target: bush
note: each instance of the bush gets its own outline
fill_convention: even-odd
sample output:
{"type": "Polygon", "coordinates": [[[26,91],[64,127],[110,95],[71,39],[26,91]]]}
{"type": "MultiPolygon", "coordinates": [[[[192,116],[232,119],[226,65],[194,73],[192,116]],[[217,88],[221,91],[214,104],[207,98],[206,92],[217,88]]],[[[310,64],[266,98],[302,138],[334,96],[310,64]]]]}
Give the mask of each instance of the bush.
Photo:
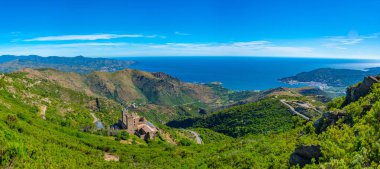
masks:
{"type": "Polygon", "coordinates": [[[192,142],[190,140],[186,139],[181,139],[179,143],[178,144],[178,145],[183,146],[188,146],[192,145],[192,142]]]}
{"type": "Polygon", "coordinates": [[[7,115],[6,119],[6,123],[9,127],[13,129],[13,127],[14,129],[16,125],[18,120],[17,121],[17,116],[13,114],[8,114],[10,115],[7,115]]]}

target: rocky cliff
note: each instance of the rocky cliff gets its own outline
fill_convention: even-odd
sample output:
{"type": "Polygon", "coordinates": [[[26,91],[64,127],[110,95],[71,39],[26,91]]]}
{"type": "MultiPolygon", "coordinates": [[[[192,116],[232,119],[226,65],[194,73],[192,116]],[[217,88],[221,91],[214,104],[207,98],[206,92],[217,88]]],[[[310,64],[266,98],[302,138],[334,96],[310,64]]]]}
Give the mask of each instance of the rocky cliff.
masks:
{"type": "Polygon", "coordinates": [[[354,86],[347,88],[345,101],[344,102],[342,105],[342,107],[343,107],[351,103],[352,102],[359,100],[362,97],[368,94],[370,91],[374,83],[378,83],[380,77],[366,76],[362,82],[354,86]]]}

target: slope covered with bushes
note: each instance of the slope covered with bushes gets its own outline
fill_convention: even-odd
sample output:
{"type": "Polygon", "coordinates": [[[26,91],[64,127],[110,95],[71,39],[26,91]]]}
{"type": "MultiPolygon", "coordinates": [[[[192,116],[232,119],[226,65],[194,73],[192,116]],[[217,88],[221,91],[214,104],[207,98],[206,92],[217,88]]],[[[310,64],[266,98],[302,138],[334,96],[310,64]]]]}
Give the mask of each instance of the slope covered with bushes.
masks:
{"type": "Polygon", "coordinates": [[[270,98],[255,102],[237,106],[225,109],[204,117],[191,118],[182,120],[174,121],[169,122],[168,125],[174,127],[183,127],[181,128],[193,127],[208,128],[218,132],[223,133],[230,136],[236,137],[240,137],[249,134],[266,134],[276,132],[281,132],[286,131],[292,129],[298,117],[294,117],[287,107],[282,104],[278,99],[270,98]]]}
{"type": "Polygon", "coordinates": [[[156,139],[146,142],[136,137],[122,132],[113,136],[105,130],[96,131],[90,112],[94,112],[98,116],[106,123],[110,123],[115,120],[121,106],[116,102],[104,97],[100,97],[101,110],[94,103],[94,97],[81,92],[62,87],[50,81],[31,79],[24,73],[14,73],[0,76],[0,168],[11,168],[281,168],[296,167],[288,164],[302,165],[306,168],[377,168],[379,164],[380,96],[380,83],[374,83],[370,91],[357,100],[342,107],[344,99],[340,98],[334,100],[328,104],[329,111],[316,121],[305,122],[294,116],[275,98],[269,98],[256,102],[229,108],[195,120],[191,127],[205,127],[210,129],[197,128],[191,129],[198,132],[204,140],[204,144],[198,145],[182,136],[183,132],[161,125],[160,128],[164,130],[156,139]],[[306,154],[318,154],[318,156],[307,158],[306,163],[298,163],[294,156],[301,158],[306,154]],[[106,161],[105,156],[112,156],[119,161],[106,161]],[[222,133],[239,137],[235,138],[223,135],[222,133]],[[172,138],[172,142],[168,141],[168,136],[172,138]]]}
{"type": "MultiPolygon", "coordinates": [[[[82,93],[60,87],[48,81],[38,81],[27,78],[25,73],[15,73],[7,75],[0,75],[0,129],[1,167],[20,168],[134,168],[177,168],[188,167],[192,168],[239,167],[258,166],[267,167],[273,159],[279,162],[273,166],[286,166],[286,160],[273,156],[266,158],[257,155],[263,153],[276,153],[286,157],[294,146],[290,146],[286,149],[264,148],[276,144],[280,146],[293,144],[282,142],[268,142],[275,135],[263,136],[254,136],[238,141],[232,138],[206,130],[196,129],[202,134],[205,141],[205,145],[197,145],[193,143],[176,145],[164,141],[163,136],[159,136],[156,140],[145,142],[132,136],[117,135],[116,137],[105,134],[100,135],[85,131],[86,126],[94,126],[89,112],[93,111],[88,103],[94,98],[82,93]],[[106,154],[118,157],[119,161],[106,161],[104,157],[106,154]],[[40,105],[47,105],[47,110],[42,114],[40,105]],[[132,138],[130,143],[119,140],[132,138]],[[260,143],[265,140],[265,144],[260,143]]],[[[107,107],[112,111],[116,104],[110,100],[107,107]]],[[[296,135],[288,133],[277,137],[291,138],[296,135]]]]}

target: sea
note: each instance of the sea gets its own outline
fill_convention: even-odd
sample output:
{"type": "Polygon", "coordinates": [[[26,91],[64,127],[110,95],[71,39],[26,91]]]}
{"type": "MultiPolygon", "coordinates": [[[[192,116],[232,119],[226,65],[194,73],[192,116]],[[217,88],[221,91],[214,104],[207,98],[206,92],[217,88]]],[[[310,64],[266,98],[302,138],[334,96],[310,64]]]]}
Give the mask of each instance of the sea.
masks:
{"type": "Polygon", "coordinates": [[[331,59],[309,58],[260,57],[201,57],[129,57],[117,58],[124,60],[132,60],[136,62],[129,68],[153,72],[163,72],[175,77],[185,82],[198,83],[205,83],[220,82],[225,87],[229,89],[238,91],[247,90],[265,90],[278,87],[299,87],[302,85],[291,85],[280,82],[278,79],[291,76],[301,72],[309,71],[320,68],[355,69],[364,70],[367,68],[380,67],[380,60],[346,59],[331,59]]]}

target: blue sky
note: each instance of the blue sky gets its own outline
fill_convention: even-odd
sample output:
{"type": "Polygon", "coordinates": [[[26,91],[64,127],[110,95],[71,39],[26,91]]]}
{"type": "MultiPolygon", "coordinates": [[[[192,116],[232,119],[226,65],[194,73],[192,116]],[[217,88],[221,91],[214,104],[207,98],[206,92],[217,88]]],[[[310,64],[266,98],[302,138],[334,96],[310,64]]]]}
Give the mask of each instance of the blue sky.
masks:
{"type": "Polygon", "coordinates": [[[140,56],[281,56],[304,57],[349,58],[380,58],[380,0],[286,0],[193,0],[189,1],[169,0],[44,0],[33,1],[27,0],[0,0],[0,54],[8,54],[23,55],[36,54],[44,56],[54,55],[63,56],[71,56],[82,55],[95,57],[140,56]]]}

